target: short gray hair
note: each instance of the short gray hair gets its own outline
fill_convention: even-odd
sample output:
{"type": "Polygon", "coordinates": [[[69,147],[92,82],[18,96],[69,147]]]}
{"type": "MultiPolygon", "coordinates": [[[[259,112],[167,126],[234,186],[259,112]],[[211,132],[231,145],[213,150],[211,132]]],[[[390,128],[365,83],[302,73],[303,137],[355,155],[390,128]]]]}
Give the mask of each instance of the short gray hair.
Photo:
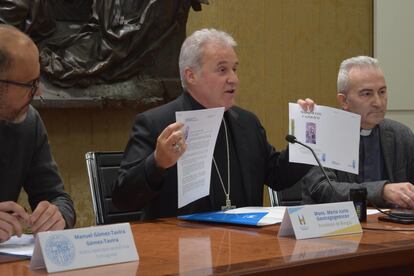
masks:
{"type": "Polygon", "coordinates": [[[203,51],[206,44],[210,42],[215,42],[221,44],[225,46],[234,47],[238,46],[236,42],[228,33],[210,28],[212,29],[203,29],[196,31],[188,37],[186,39],[183,44],[181,48],[179,59],[179,68],[182,87],[185,89],[187,88],[187,84],[184,73],[184,70],[188,67],[192,68],[197,70],[201,68],[202,64],[203,51]]]}
{"type": "Polygon", "coordinates": [[[337,84],[337,92],[340,93],[344,93],[348,91],[349,87],[349,73],[353,67],[373,67],[378,69],[381,70],[378,60],[374,58],[367,56],[356,56],[358,57],[354,57],[346,59],[340,64],[338,75],[337,84]]]}

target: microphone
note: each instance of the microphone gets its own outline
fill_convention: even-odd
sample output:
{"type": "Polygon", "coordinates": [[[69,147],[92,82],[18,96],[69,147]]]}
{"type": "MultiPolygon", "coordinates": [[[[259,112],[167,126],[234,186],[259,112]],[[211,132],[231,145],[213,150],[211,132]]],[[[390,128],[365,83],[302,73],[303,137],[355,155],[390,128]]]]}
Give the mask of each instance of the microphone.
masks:
{"type": "Polygon", "coordinates": [[[296,143],[310,150],[318,164],[319,167],[322,171],[325,177],[325,178],[328,182],[331,189],[334,194],[335,195],[336,195],[335,191],[331,182],[324,169],[315,153],[313,149],[307,145],[297,140],[295,136],[293,135],[286,135],[285,140],[292,144],[294,144],[296,143]]]}

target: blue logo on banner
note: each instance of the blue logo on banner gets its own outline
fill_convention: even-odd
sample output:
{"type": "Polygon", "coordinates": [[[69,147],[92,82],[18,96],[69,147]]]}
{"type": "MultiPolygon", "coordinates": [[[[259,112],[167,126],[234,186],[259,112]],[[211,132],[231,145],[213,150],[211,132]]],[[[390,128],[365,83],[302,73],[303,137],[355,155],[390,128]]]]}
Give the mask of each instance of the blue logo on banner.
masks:
{"type": "Polygon", "coordinates": [[[75,255],[75,247],[72,241],[63,235],[57,234],[51,236],[46,240],[45,251],[48,258],[53,263],[58,266],[67,266],[73,262],[75,255]]]}

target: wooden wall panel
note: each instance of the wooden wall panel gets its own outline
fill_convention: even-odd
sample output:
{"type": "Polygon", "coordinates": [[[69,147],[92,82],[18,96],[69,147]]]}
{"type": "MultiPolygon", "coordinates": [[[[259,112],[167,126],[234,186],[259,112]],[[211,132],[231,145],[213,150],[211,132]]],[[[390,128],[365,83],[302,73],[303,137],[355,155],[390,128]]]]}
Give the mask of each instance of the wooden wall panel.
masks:
{"type": "Polygon", "coordinates": [[[347,57],[364,54],[372,56],[372,0],[260,0],[256,1],[244,0],[211,0],[209,6],[204,6],[201,13],[193,12],[189,18],[188,33],[201,28],[212,27],[221,29],[232,34],[238,43],[237,51],[240,61],[238,72],[241,83],[237,103],[241,106],[253,111],[259,116],[267,130],[269,138],[278,148],[286,146],[283,138],[288,129],[287,121],[287,103],[301,97],[311,97],[321,104],[335,106],[336,82],[337,71],[340,61],[347,57]]]}
{"type": "MultiPolygon", "coordinates": [[[[279,149],[285,147],[284,137],[288,129],[287,103],[301,97],[311,97],[320,104],[335,105],[336,81],[337,68],[342,59],[359,54],[372,54],[372,0],[210,0],[210,5],[203,5],[203,12],[191,12],[188,23],[188,34],[199,28],[212,27],[224,30],[232,34],[238,43],[237,52],[240,60],[239,75],[241,85],[237,101],[239,105],[256,113],[266,128],[269,140],[279,149]]],[[[132,110],[58,110],[42,110],[41,114],[49,132],[51,145],[65,182],[66,188],[72,195],[75,201],[78,214],[78,226],[88,226],[94,222],[84,155],[86,151],[124,150],[136,111],[132,110]]]]}

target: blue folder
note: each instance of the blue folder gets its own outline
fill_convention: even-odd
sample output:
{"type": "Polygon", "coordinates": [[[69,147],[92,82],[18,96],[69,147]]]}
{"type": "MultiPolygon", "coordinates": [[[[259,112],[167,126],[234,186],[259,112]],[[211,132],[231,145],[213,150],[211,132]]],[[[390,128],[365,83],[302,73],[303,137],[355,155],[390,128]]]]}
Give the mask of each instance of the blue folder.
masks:
{"type": "Polygon", "coordinates": [[[197,213],[188,215],[178,216],[179,219],[194,221],[209,222],[221,223],[238,224],[245,225],[258,226],[258,222],[266,215],[269,213],[267,212],[241,213],[233,214],[235,213],[226,213],[223,211],[218,211],[214,212],[197,213]]]}

